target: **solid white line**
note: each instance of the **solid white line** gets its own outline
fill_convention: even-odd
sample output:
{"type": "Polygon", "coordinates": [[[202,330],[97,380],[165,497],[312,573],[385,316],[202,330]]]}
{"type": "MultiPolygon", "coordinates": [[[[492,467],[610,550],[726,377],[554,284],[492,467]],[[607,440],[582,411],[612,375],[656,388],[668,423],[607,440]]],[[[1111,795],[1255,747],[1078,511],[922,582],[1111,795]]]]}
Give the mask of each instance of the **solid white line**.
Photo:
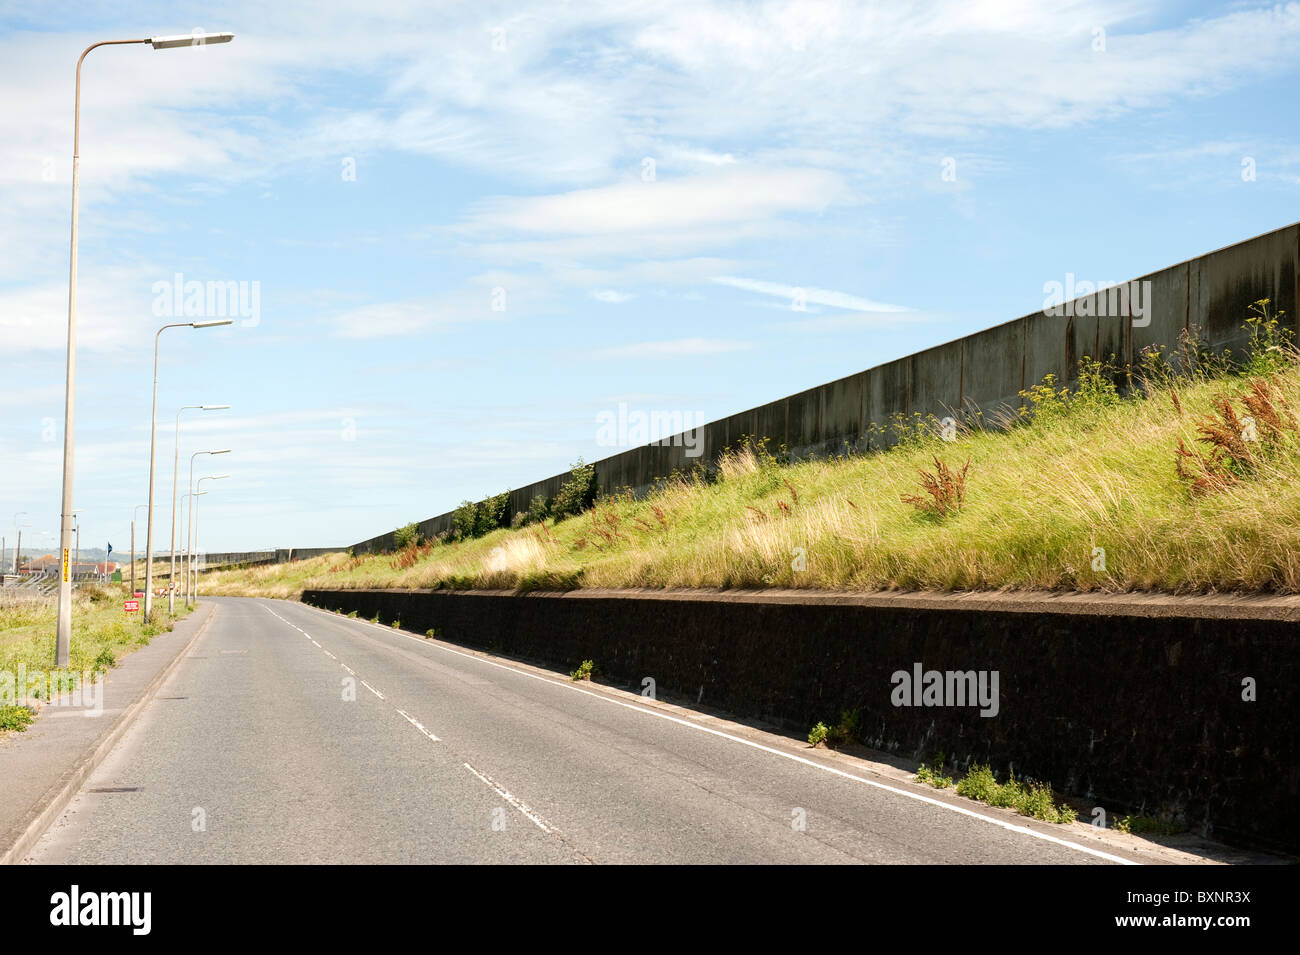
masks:
{"type": "Polygon", "coordinates": [[[1086,846],[1030,828],[992,817],[940,800],[856,775],[821,763],[716,729],[590,691],[572,684],[525,671],[387,627],[381,627],[370,622],[346,617],[310,606],[314,611],[339,619],[374,627],[386,633],[399,635],[424,646],[432,647],[558,687],[580,693],[596,699],[652,716],[725,739],[913,800],[996,825],[1008,831],[1028,836],[1122,865],[1137,865],[1141,863],[1086,846]]]}
{"type": "Polygon", "coordinates": [[[539,817],[524,803],[499,786],[491,779],[477,770],[467,762],[462,764],[472,773],[491,788],[501,797],[545,832],[550,834],[556,831],[539,817]]]}

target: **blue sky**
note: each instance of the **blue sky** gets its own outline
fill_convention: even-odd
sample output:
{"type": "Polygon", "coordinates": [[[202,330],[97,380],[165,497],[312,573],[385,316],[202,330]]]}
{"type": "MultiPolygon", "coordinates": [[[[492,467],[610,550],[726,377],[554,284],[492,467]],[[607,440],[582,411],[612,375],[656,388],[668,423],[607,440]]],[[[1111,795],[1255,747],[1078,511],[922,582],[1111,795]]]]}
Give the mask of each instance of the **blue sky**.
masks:
{"type": "Polygon", "coordinates": [[[165,332],[160,387],[159,522],[167,536],[174,412],[183,404],[230,403],[230,412],[186,412],[181,454],[211,446],[234,449],[196,472],[231,474],[206,486],[199,528],[205,549],[343,545],[620,450],[597,444],[597,415],[619,407],[717,418],[1041,308],[1048,281],[1126,279],[1300,219],[1300,5],[1075,2],[427,4],[373,1],[300,4],[0,4],[0,390],[0,531],[13,541],[12,512],[28,511],[25,541],[51,551],[58,528],[74,67],[81,48],[98,39],[231,30],[234,43],[202,49],[105,48],[87,57],[83,93],[77,490],[83,545],[128,547],[130,511],[147,498],[150,374],[158,282],[257,283],[259,308],[227,328],[165,332]]]}

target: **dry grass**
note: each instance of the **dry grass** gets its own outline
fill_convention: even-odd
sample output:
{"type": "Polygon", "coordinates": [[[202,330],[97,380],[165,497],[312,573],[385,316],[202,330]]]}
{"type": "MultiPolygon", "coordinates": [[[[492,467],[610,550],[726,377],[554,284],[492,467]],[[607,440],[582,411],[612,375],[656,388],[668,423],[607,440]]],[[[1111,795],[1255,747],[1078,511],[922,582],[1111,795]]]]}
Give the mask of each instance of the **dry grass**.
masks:
{"type": "Polygon", "coordinates": [[[644,500],[609,499],[581,516],[421,549],[405,556],[327,557],[287,565],[204,574],[203,591],[292,597],[309,588],[426,587],[549,589],[580,587],[782,587],[869,590],[895,588],[1300,592],[1300,448],[1292,409],[1300,398],[1300,370],[1292,363],[1270,378],[1180,381],[1176,390],[1156,387],[1149,396],[1085,407],[1083,402],[1004,431],[965,431],[953,442],[922,438],[884,453],[782,465],[753,447],[723,457],[714,483],[677,477],[644,500]],[[1233,479],[1195,488],[1209,461],[1233,479]],[[1252,417],[1259,441],[1242,440],[1245,415],[1252,417]],[[916,510],[917,499],[944,515],[940,521],[916,510]],[[916,473],[927,475],[926,499],[916,495],[916,473]],[[1104,569],[1093,569],[1094,547],[1105,549],[1104,569]],[[967,461],[960,470],[941,463],[938,456],[967,461]]]}

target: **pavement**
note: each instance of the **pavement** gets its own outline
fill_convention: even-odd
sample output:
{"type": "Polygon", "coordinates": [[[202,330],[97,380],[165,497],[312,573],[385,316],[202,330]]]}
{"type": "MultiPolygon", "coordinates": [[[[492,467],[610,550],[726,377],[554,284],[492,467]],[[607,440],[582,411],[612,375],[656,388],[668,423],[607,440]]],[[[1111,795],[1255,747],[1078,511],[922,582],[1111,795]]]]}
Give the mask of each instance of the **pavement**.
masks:
{"type": "Polygon", "coordinates": [[[823,750],[757,727],[613,688],[569,681],[564,675],[290,602],[256,598],[204,598],[203,629],[113,748],[26,856],[32,863],[982,863],[1043,864],[1198,863],[1215,856],[1200,846],[1184,851],[1088,826],[1043,824],[914,783],[899,767],[823,750]]]}

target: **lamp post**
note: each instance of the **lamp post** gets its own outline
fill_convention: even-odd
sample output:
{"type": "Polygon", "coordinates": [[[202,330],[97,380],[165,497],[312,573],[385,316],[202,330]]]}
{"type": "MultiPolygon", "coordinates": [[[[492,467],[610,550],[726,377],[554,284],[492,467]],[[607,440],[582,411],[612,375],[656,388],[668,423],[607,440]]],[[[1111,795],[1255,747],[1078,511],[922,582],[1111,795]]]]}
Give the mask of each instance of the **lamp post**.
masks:
{"type": "Polygon", "coordinates": [[[67,348],[66,363],[64,441],[60,542],[60,559],[62,564],[60,573],[56,633],[56,666],[63,667],[70,663],[71,622],[72,602],[70,577],[64,570],[72,543],[71,512],[74,505],[73,483],[75,442],[74,438],[76,367],[78,205],[79,187],[79,130],[81,71],[84,60],[90,51],[101,46],[149,43],[155,50],[176,48],[184,45],[203,46],[214,43],[225,43],[233,39],[233,34],[221,33],[209,36],[163,37],[97,42],[87,47],[77,61],[74,107],[74,149],[72,161],[72,188],[67,348]]]}
{"type": "Polygon", "coordinates": [[[195,322],[169,323],[159,328],[155,336],[153,394],[151,425],[151,456],[149,474],[149,507],[146,535],[146,583],[144,617],[146,621],[150,620],[152,604],[153,554],[152,541],[156,454],[158,368],[159,344],[161,333],[169,328],[181,327],[202,328],[231,325],[233,319],[214,319],[195,322]]]}
{"type": "MultiPolygon", "coordinates": [[[[188,545],[183,549],[185,573],[186,577],[185,584],[185,592],[188,607],[190,574],[189,565],[189,555],[190,553],[188,545]]],[[[182,495],[182,501],[189,499],[192,501],[196,497],[208,494],[209,492],[205,490],[197,493],[182,495]]],[[[190,525],[187,521],[186,527],[188,532],[190,525]]]]}
{"type": "Polygon", "coordinates": [[[185,410],[194,409],[207,411],[229,409],[228,404],[212,405],[184,406],[178,410],[176,418],[173,478],[173,493],[171,523],[170,566],[169,578],[168,607],[169,613],[174,613],[174,601],[176,590],[176,574],[177,568],[176,553],[176,532],[179,441],[181,413],[185,410]]]}
{"type": "Polygon", "coordinates": [[[136,516],[140,508],[150,506],[147,504],[142,504],[135,507],[132,512],[131,531],[131,590],[133,598],[136,591],[136,578],[135,565],[136,561],[135,540],[135,525],[137,520],[136,516]]]}
{"type": "MultiPolygon", "coordinates": [[[[221,474],[219,475],[207,476],[199,479],[196,486],[196,497],[208,493],[207,491],[199,490],[198,488],[204,480],[217,480],[229,478],[229,474],[221,474]]],[[[193,575],[192,584],[187,580],[191,587],[190,596],[197,600],[197,570],[193,575]]],[[[195,542],[197,545],[197,523],[198,513],[197,502],[195,502],[194,521],[194,536],[195,542]]],[[[191,554],[191,566],[194,559],[191,554]]]]}
{"type": "Polygon", "coordinates": [[[22,516],[26,516],[28,512],[16,512],[13,517],[13,521],[18,541],[15,552],[14,561],[14,574],[17,575],[18,570],[19,552],[18,547],[20,547],[21,537],[21,530],[19,529],[18,518],[22,516]]]}
{"type": "Polygon", "coordinates": [[[189,590],[188,581],[192,572],[193,560],[192,554],[194,494],[197,490],[194,483],[193,473],[194,459],[201,454],[216,455],[230,453],[230,449],[215,450],[195,452],[191,457],[189,480],[189,489],[191,493],[189,516],[188,521],[188,540],[186,548],[186,570],[187,590],[186,605],[189,606],[189,590]]]}

